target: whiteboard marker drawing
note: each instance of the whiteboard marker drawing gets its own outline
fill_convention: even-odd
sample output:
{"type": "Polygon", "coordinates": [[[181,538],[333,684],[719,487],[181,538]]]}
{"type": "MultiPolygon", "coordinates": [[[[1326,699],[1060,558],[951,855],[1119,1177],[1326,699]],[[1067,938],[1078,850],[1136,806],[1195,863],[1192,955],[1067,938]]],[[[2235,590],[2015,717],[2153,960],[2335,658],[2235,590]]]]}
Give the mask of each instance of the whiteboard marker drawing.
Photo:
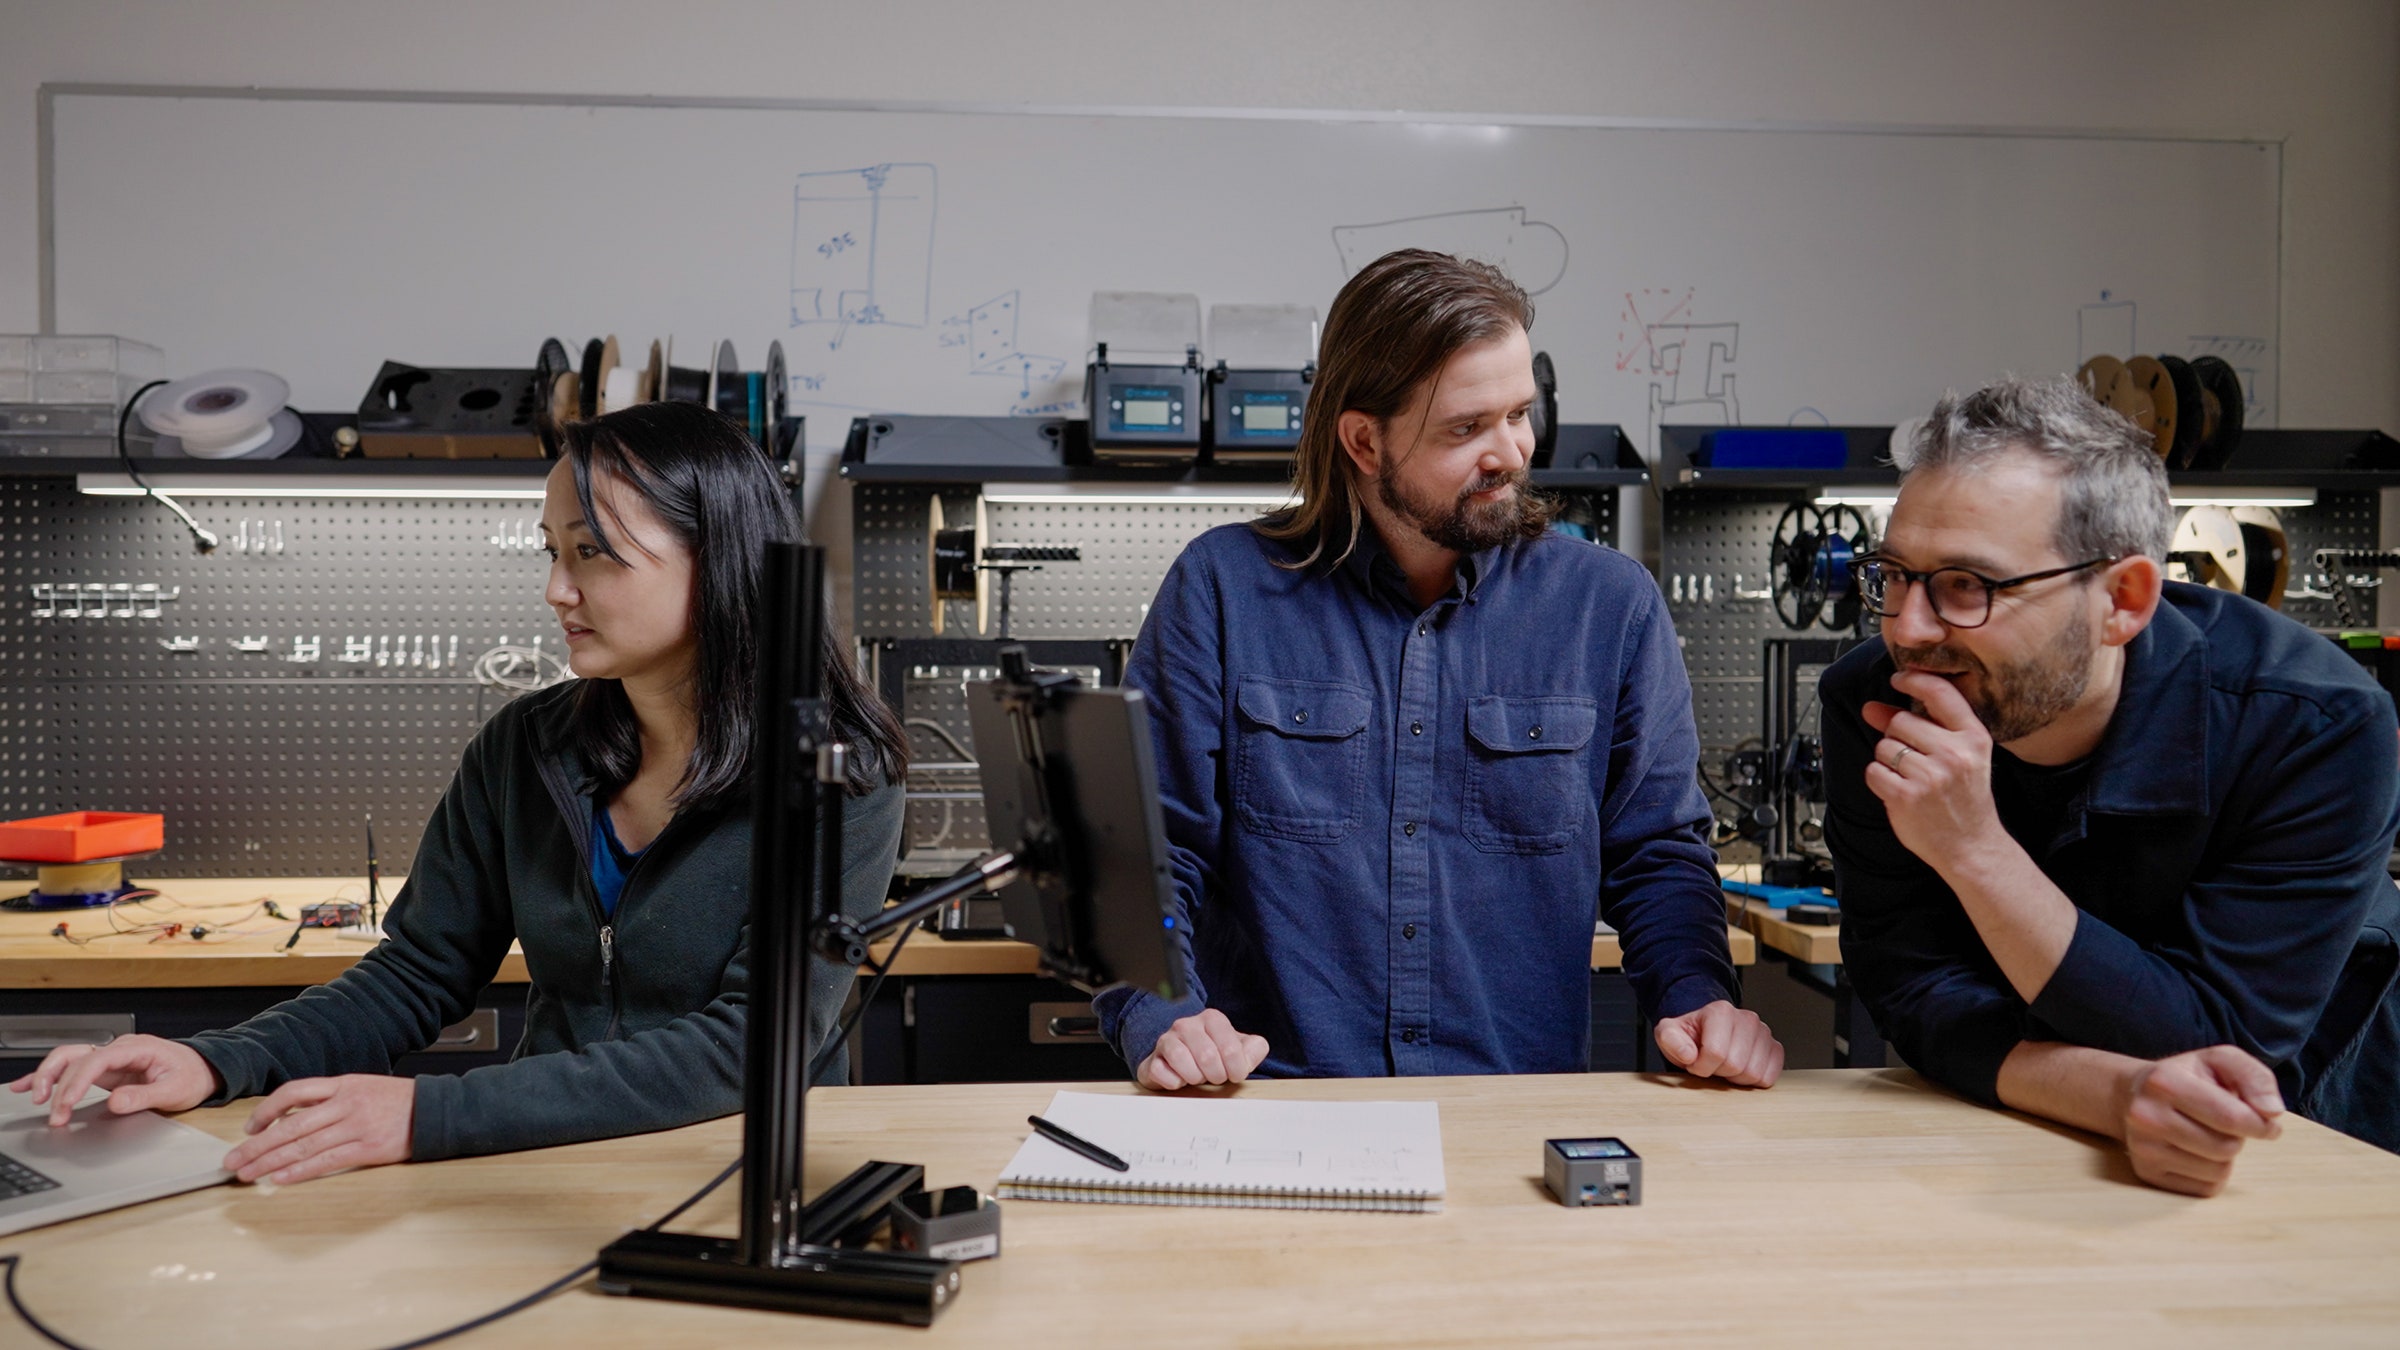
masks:
{"type": "Polygon", "coordinates": [[[2079,306],[2077,316],[2077,368],[2094,356],[2106,355],[2122,359],[2141,353],[2137,337],[2137,306],[2134,301],[2116,298],[2111,290],[2101,290],[2099,301],[2079,306]]]}
{"type": "Polygon", "coordinates": [[[1399,248],[1421,248],[1495,264],[1531,295],[1539,295],[1554,287],[1565,274],[1569,252],[1567,239],[1556,226],[1526,219],[1525,208],[1513,206],[1425,215],[1364,224],[1335,226],[1332,233],[1346,276],[1353,275],[1365,265],[1399,248]]]}
{"type": "Polygon", "coordinates": [[[1020,293],[1014,289],[972,308],[963,325],[967,333],[971,375],[1012,378],[1020,383],[1017,399],[1020,405],[1032,397],[1034,386],[1051,384],[1060,378],[1066,366],[1061,358],[1022,352],[1018,345],[1020,293]]]}
{"type": "Polygon", "coordinates": [[[1648,377],[1647,416],[1650,449],[1654,452],[1661,423],[1696,423],[1733,426],[1742,423],[1734,367],[1739,351],[1739,323],[1726,321],[1696,322],[1691,318],[1696,287],[1673,288],[1625,292],[1615,357],[1618,371],[1648,377]],[[1644,308],[1655,310],[1657,318],[1644,316],[1644,308]]]}
{"type": "Polygon", "coordinates": [[[839,350],[852,325],[875,325],[921,328],[927,325],[938,177],[932,164],[904,163],[797,175],[793,196],[790,326],[835,325],[828,347],[839,350]]]}

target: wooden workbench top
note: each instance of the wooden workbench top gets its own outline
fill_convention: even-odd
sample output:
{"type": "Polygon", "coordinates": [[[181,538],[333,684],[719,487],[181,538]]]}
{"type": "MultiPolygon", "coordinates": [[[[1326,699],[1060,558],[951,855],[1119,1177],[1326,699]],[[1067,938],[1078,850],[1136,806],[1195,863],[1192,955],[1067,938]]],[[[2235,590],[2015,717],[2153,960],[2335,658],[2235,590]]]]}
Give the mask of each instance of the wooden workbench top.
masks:
{"type": "MultiPolygon", "coordinates": [[[[326,930],[307,930],[290,951],[283,948],[294,926],[256,912],[259,901],[270,899],[296,918],[302,905],[331,899],[362,900],[364,878],[276,878],[144,880],[160,892],[160,899],[106,910],[0,913],[0,989],[295,987],[324,983],[354,964],[367,945],[326,930]],[[184,931],[171,938],[142,933],[103,938],[99,934],[166,922],[181,922],[184,931]],[[228,927],[228,934],[195,940],[188,936],[194,924],[228,927]],[[51,935],[61,921],[73,935],[99,938],[81,947],[51,935]]],[[[924,932],[912,937],[893,973],[906,976],[1035,974],[1039,968],[1034,947],[1011,941],[946,941],[924,932]]],[[[1614,969],[1622,963],[1617,936],[1611,932],[1593,938],[1592,969],[1614,969]]],[[[1754,963],[1757,949],[1751,933],[1729,925],[1728,939],[1736,965],[1754,963]]],[[[528,981],[521,953],[512,948],[494,982],[521,983],[528,981]]],[[[31,883],[0,883],[0,898],[23,893],[31,883]]],[[[387,899],[398,892],[402,878],[386,877],[382,889],[387,899]]],[[[881,960],[889,947],[880,943],[872,959],[881,960]]]]}
{"type": "MultiPolygon", "coordinates": [[[[2390,1345],[2400,1312],[2400,1159],[2292,1117],[2281,1140],[2250,1145],[2225,1195],[2196,1201],[2136,1184],[2113,1145],[1949,1097],[1902,1070],[1791,1072],[1770,1092],[1635,1075],[1253,1083],[1245,1097],[1437,1100],[1448,1188],[1443,1213],[1408,1215],[1005,1202],[1001,1258],[964,1267],[961,1294],[930,1331],[602,1295],[587,1278],[535,1307],[459,1340],[461,1347],[1029,1346],[1282,1347],[1706,1344],[1711,1345],[2390,1345]],[[1565,1209],[1540,1184],[1542,1139],[1618,1134],[1644,1158],[1644,1202],[1635,1208],[1565,1209]]],[[[493,1310],[576,1268],[619,1233],[661,1215],[739,1154],[736,1119],[679,1131],[516,1155],[377,1169],[285,1188],[220,1187],[5,1239],[23,1301],[78,1344],[210,1350],[390,1345],[493,1310]]],[[[806,1179],[812,1193],[868,1158],[923,1163],[929,1183],[989,1188],[1058,1084],[818,1089],[808,1097],[806,1179]]],[[[730,1232],[737,1205],[729,1185],[677,1222],[686,1231],[730,1232]]],[[[247,1111],[239,1105],[189,1117],[230,1141],[247,1111]]],[[[33,1340],[0,1311],[0,1344],[33,1340]]],[[[1125,1092],[1121,1084],[1073,1084],[1069,1091],[1125,1092]]]]}

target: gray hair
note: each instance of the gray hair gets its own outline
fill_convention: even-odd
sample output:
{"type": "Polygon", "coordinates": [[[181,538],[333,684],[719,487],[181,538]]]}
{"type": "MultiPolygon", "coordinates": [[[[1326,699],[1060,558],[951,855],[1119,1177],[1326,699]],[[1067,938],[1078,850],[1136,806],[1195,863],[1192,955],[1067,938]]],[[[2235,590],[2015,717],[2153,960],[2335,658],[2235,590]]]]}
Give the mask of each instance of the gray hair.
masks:
{"type": "Polygon", "coordinates": [[[2153,449],[2152,437],[2129,419],[2099,404],[2075,381],[2064,378],[2040,382],[2011,377],[1963,396],[1947,392],[1905,447],[1895,447],[1893,458],[1903,479],[1922,470],[1974,471],[2013,451],[2034,455],[2058,473],[2062,500],[2054,534],[2055,546],[2067,562],[2142,554],[2164,560],[2174,527],[2165,467],[2153,449]]]}

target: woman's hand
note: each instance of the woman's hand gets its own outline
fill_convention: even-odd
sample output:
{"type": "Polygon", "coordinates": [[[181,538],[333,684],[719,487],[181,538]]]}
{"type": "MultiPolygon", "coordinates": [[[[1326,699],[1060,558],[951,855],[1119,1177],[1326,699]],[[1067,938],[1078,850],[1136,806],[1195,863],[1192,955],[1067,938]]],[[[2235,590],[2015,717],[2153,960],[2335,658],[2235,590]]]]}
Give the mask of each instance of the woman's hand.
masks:
{"type": "Polygon", "coordinates": [[[414,1079],[382,1075],[358,1074],[291,1081],[262,1100],[244,1128],[251,1137],[229,1153],[222,1165],[246,1183],[266,1179],[285,1185],[341,1171],[405,1161],[411,1156],[414,1079]]]}
{"type": "Polygon", "coordinates": [[[74,1107],[92,1086],[110,1090],[107,1110],[120,1115],[146,1109],[175,1113],[199,1105],[221,1089],[216,1074],[201,1054],[184,1044],[149,1035],[133,1034],[117,1037],[103,1046],[71,1045],[54,1048],[34,1071],[8,1084],[11,1092],[31,1093],[34,1103],[51,1103],[50,1125],[65,1126],[74,1107]]]}

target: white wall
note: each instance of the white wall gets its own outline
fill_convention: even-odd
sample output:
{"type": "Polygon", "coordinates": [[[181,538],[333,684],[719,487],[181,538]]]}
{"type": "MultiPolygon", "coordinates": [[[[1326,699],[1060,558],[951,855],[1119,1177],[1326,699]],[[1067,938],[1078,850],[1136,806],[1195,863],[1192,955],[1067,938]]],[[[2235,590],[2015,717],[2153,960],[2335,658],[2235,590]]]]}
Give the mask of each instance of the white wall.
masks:
{"type": "MultiPolygon", "coordinates": [[[[816,0],[688,0],[672,5],[605,0],[0,0],[0,332],[37,326],[36,88],[74,82],[1111,104],[1379,108],[1868,124],[2142,129],[2286,138],[2286,272],[2282,324],[2282,425],[2400,425],[2400,6],[2388,0],[2138,3],[2128,0],[1809,0],[1548,0],[1284,0],[833,3],[816,0]]],[[[309,187],[268,173],[258,183],[262,230],[278,210],[304,209],[309,187]]]]}

